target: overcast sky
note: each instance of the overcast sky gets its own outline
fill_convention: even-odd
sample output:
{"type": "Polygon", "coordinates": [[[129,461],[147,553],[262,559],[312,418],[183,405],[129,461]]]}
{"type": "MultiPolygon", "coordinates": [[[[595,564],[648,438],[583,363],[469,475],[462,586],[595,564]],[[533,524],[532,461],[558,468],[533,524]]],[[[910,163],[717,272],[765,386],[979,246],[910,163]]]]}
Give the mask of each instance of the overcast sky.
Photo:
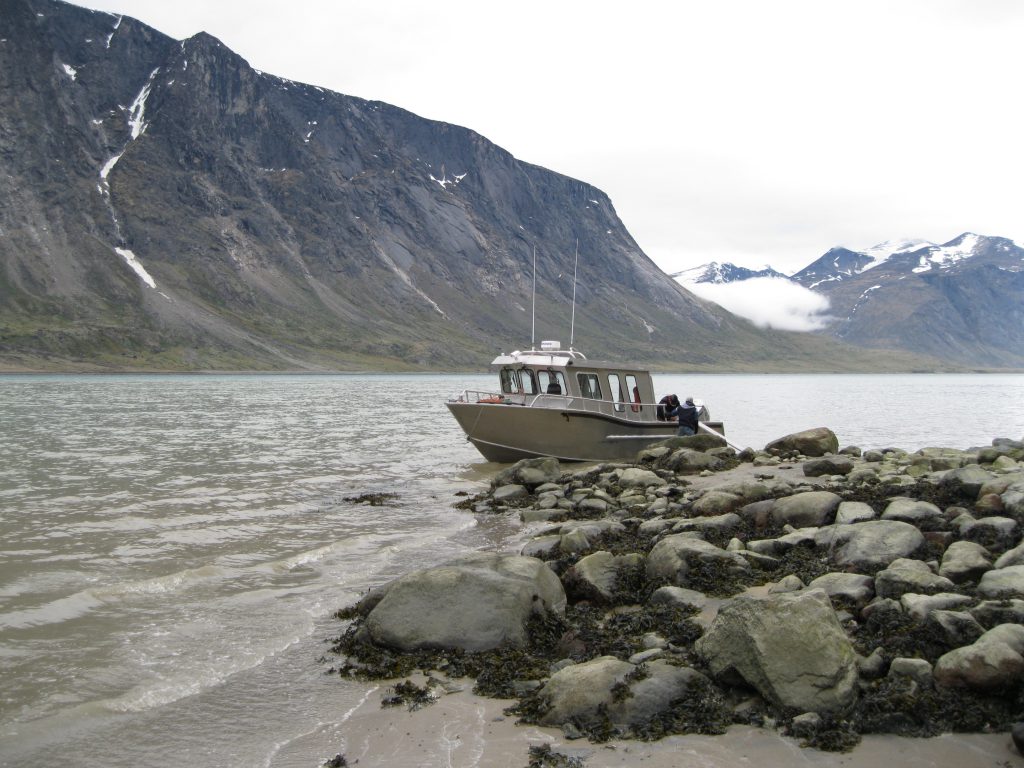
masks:
{"type": "Polygon", "coordinates": [[[628,229],[650,258],[670,272],[714,260],[794,272],[837,244],[856,249],[907,236],[945,243],[965,230],[1024,241],[1021,42],[1024,38],[1024,3],[1017,0],[719,0],[631,3],[590,0],[522,0],[500,3],[483,0],[303,0],[90,0],[79,5],[130,15],[179,40],[206,30],[262,71],[356,96],[392,103],[425,117],[470,127],[522,159],[589,182],[607,192],[628,229]]]}

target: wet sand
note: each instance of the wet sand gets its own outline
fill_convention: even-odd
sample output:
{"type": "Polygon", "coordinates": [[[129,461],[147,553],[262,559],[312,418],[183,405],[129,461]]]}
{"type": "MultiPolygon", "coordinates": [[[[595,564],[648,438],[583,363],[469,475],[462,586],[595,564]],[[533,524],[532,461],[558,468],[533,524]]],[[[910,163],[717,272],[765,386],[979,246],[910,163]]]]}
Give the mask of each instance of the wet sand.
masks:
{"type": "Polygon", "coordinates": [[[734,768],[741,765],[762,768],[880,768],[891,766],[906,768],[1016,768],[1024,765],[1024,759],[1014,748],[1009,734],[948,734],[926,740],[888,736],[866,736],[851,753],[830,753],[799,746],[799,742],[766,728],[734,726],[723,736],[677,735],[654,742],[622,741],[594,744],[584,739],[567,741],[559,729],[515,724],[515,718],[502,712],[514,702],[481,698],[465,690],[444,696],[432,705],[411,712],[403,708],[382,708],[380,702],[388,684],[381,684],[351,716],[343,728],[346,742],[344,752],[348,765],[363,768],[419,768],[425,766],[451,768],[527,768],[530,747],[550,744],[554,751],[581,759],[585,768],[611,768],[615,766],[642,766],[646,768],[734,768]]]}

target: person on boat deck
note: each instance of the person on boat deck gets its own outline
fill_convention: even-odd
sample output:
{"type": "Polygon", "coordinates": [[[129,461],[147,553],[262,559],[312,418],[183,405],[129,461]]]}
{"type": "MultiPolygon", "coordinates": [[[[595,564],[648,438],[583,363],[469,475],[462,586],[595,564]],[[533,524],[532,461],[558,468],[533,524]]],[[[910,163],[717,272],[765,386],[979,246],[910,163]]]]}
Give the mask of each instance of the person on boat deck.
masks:
{"type": "Polygon", "coordinates": [[[661,421],[666,421],[669,419],[668,412],[673,409],[678,407],[680,404],[678,397],[673,393],[662,398],[657,405],[656,412],[657,419],[661,421]]]}
{"type": "Polygon", "coordinates": [[[668,417],[677,417],[679,425],[677,432],[677,436],[681,436],[696,435],[698,427],[698,411],[693,401],[693,397],[688,397],[684,403],[668,411],[668,417]]]}

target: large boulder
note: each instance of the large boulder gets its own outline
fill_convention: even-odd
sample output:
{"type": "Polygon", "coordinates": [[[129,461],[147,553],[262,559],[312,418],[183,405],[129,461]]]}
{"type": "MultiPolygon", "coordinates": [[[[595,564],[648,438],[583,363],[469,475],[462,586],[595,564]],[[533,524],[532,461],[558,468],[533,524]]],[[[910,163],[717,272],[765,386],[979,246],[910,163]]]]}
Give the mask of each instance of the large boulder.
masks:
{"type": "Polygon", "coordinates": [[[495,474],[491,480],[492,489],[507,485],[521,485],[531,489],[549,482],[555,482],[559,479],[561,472],[558,460],[552,457],[524,458],[511,466],[495,474]]]}
{"type": "Polygon", "coordinates": [[[1017,684],[1024,680],[1024,626],[1016,624],[1002,624],[988,631],[971,645],[955,649],[939,658],[934,669],[934,676],[937,683],[949,687],[961,687],[979,690],[997,690],[1017,684]]]}
{"type": "Polygon", "coordinates": [[[816,578],[807,585],[809,589],[823,589],[830,598],[845,601],[859,608],[864,606],[875,597],[874,579],[870,576],[860,574],[832,572],[816,578]]]}
{"type": "Polygon", "coordinates": [[[413,572],[394,581],[366,618],[362,629],[374,643],[406,651],[433,648],[456,648],[472,651],[490,650],[505,645],[524,645],[527,635],[527,623],[533,614],[549,612],[562,615],[567,604],[561,581],[542,560],[522,556],[479,553],[439,566],[413,572]]]}
{"type": "Polygon", "coordinates": [[[791,434],[768,443],[765,447],[766,452],[774,454],[781,454],[795,451],[800,454],[811,457],[819,457],[831,453],[838,453],[839,445],[837,436],[828,428],[820,427],[791,434]]]}
{"type": "Polygon", "coordinates": [[[629,467],[621,471],[618,478],[618,483],[621,488],[645,488],[653,486],[663,486],[667,484],[665,480],[652,471],[636,467],[629,467]]]}
{"type": "Polygon", "coordinates": [[[852,702],[856,695],[857,657],[824,591],[810,590],[794,593],[773,594],[766,599],[743,597],[732,600],[722,608],[704,636],[695,643],[695,650],[706,662],[713,675],[727,680],[739,677],[772,703],[801,711],[823,712],[841,710],[852,702]]]}
{"type": "Polygon", "coordinates": [[[808,491],[777,499],[771,509],[771,519],[777,526],[790,525],[795,528],[818,527],[834,522],[836,512],[842,500],[837,494],[826,491],[808,491]]]}
{"type": "Polygon", "coordinates": [[[584,727],[602,726],[609,723],[623,731],[646,724],[660,713],[668,710],[674,702],[687,696],[695,682],[707,682],[705,677],[691,668],[675,666],[656,660],[641,667],[611,656],[603,656],[584,663],[564,667],[554,674],[538,693],[541,704],[539,723],[550,727],[568,723],[584,727]]]}
{"type": "Polygon", "coordinates": [[[739,554],[722,549],[700,538],[695,538],[692,534],[682,533],[664,537],[654,546],[648,556],[646,569],[648,578],[652,580],[665,579],[679,586],[687,586],[690,571],[704,566],[719,567],[730,573],[742,573],[750,570],[750,566],[746,559],[739,554]]]}
{"type": "Polygon", "coordinates": [[[818,544],[831,547],[833,563],[845,570],[871,572],[887,566],[896,559],[911,556],[925,544],[924,535],[914,525],[898,521],[873,520],[851,525],[838,525],[828,529],[823,529],[818,544]]]}

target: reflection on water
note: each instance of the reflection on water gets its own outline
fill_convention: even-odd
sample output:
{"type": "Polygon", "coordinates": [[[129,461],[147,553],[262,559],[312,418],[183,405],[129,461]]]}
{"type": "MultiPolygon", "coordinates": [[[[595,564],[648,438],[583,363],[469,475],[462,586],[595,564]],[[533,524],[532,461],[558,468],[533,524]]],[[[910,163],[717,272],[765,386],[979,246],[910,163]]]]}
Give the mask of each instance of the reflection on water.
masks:
{"type": "MultiPolygon", "coordinates": [[[[459,388],[490,388],[490,376],[337,376],[0,376],[0,662],[4,671],[0,710],[0,765],[27,766],[67,751],[83,766],[146,766],[185,756],[193,766],[311,764],[340,750],[345,716],[365,694],[364,688],[323,675],[323,641],[339,630],[331,614],[371,586],[412,569],[515,536],[513,521],[474,518],[453,508],[456,490],[475,491],[497,467],[486,463],[465,440],[442,401],[459,388]],[[378,507],[356,501],[366,493],[396,494],[378,507]]],[[[736,443],[757,447],[788,432],[820,425],[834,428],[843,443],[864,447],[987,444],[992,437],[1024,435],[1024,376],[726,376],[655,376],[656,391],[702,398],[736,443]]]]}

